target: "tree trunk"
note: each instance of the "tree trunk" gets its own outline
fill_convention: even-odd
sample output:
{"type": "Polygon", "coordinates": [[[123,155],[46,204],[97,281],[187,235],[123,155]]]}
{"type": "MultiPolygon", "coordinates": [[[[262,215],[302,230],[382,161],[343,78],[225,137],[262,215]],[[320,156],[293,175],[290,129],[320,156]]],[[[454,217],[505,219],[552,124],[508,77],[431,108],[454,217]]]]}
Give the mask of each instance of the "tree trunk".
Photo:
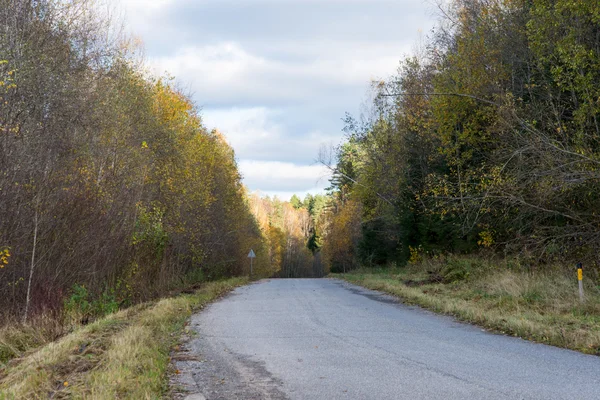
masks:
{"type": "Polygon", "coordinates": [[[34,217],[34,231],[33,246],[28,284],[25,311],[23,317],[23,323],[27,322],[28,315],[30,303],[31,289],[33,275],[34,271],[35,263],[35,256],[37,243],[38,223],[38,210],[36,209],[34,217]]]}

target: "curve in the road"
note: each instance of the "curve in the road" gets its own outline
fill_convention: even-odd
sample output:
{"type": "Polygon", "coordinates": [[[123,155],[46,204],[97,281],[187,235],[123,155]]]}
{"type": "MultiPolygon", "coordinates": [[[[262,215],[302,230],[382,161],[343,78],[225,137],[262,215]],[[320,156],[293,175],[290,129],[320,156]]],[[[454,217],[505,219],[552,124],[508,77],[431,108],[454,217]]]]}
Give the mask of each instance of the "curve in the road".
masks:
{"type": "Polygon", "coordinates": [[[208,399],[427,399],[582,399],[600,399],[600,358],[496,334],[414,307],[405,306],[388,296],[331,279],[282,279],[263,281],[238,289],[231,295],[193,317],[192,326],[197,333],[189,342],[185,353],[177,363],[179,383],[198,396],[208,399]]]}

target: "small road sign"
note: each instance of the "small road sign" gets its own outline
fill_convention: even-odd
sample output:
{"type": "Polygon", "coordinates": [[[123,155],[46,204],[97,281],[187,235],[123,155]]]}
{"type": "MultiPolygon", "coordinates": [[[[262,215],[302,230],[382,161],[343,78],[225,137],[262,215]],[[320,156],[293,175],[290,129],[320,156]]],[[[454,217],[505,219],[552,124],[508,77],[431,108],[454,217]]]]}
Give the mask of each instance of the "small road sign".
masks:
{"type": "Polygon", "coordinates": [[[250,251],[248,255],[248,258],[250,258],[250,278],[252,278],[253,270],[253,259],[257,257],[256,256],[253,250],[251,248],[250,251]]]}

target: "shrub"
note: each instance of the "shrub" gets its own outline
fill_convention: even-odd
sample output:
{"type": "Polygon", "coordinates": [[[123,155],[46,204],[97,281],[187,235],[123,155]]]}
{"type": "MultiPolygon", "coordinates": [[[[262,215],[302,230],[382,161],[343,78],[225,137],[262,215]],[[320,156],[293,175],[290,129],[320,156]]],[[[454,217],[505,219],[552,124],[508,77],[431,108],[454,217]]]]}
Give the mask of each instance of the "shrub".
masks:
{"type": "Polygon", "coordinates": [[[75,284],[72,289],[72,293],[66,301],[64,306],[66,319],[69,321],[78,321],[82,323],[87,323],[92,319],[98,318],[115,312],[119,310],[119,304],[112,290],[106,290],[102,292],[98,298],[94,300],[90,300],[90,293],[84,285],[75,284]]]}

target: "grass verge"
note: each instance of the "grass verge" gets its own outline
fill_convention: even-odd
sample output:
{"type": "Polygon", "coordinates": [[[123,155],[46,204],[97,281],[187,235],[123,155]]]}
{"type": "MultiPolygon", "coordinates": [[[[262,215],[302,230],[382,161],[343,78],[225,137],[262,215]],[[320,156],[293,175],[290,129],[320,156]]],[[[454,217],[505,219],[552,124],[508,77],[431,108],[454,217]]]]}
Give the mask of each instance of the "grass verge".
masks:
{"type": "Polygon", "coordinates": [[[397,296],[407,303],[422,306],[433,311],[454,316],[461,320],[479,325],[498,332],[552,345],[571,349],[590,354],[600,355],[600,288],[587,279],[585,303],[578,300],[576,276],[557,270],[540,272],[525,271],[506,265],[498,266],[498,262],[473,258],[455,257],[444,260],[430,260],[402,268],[372,270],[364,269],[334,276],[355,284],[397,296]]]}
{"type": "Polygon", "coordinates": [[[13,361],[3,370],[0,379],[0,399],[45,399],[49,398],[98,399],[161,399],[168,389],[167,372],[170,360],[170,351],[177,342],[187,320],[193,312],[225,294],[236,287],[247,283],[247,278],[234,278],[228,280],[208,283],[194,293],[139,305],[110,315],[44,346],[33,352],[13,361]]]}

